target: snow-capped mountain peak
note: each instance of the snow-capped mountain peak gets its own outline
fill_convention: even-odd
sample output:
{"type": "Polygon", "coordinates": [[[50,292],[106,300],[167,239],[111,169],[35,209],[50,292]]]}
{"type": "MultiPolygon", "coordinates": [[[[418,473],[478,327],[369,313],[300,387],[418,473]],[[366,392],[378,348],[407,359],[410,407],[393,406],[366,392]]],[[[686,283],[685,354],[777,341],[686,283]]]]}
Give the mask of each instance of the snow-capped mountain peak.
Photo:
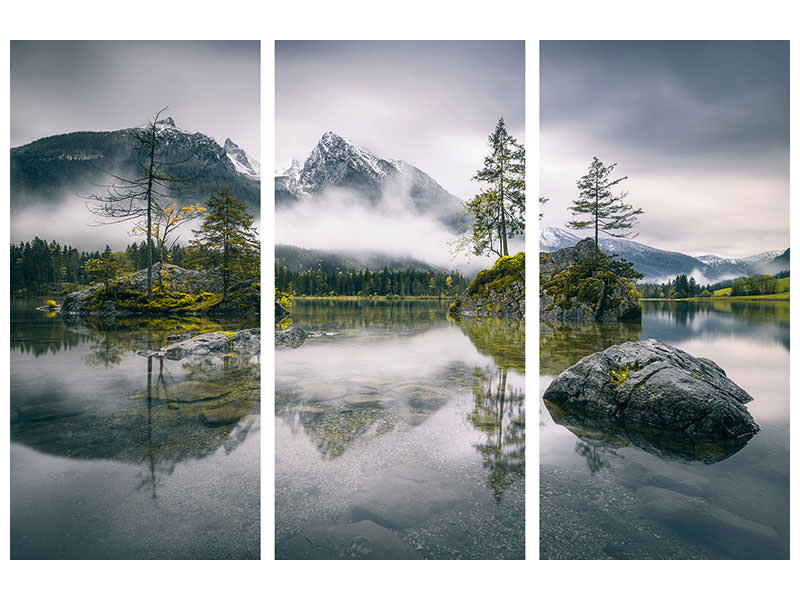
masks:
{"type": "Polygon", "coordinates": [[[327,131],[320,138],[304,162],[291,161],[275,178],[275,195],[277,204],[285,206],[290,205],[298,200],[319,198],[329,191],[346,194],[349,199],[355,202],[363,202],[372,207],[381,206],[398,210],[406,210],[434,217],[452,229],[457,229],[457,214],[461,208],[459,199],[447,192],[431,177],[411,164],[396,160],[383,159],[332,131],[327,131]]]}
{"type": "Polygon", "coordinates": [[[249,155],[229,138],[226,139],[223,147],[227,156],[232,163],[237,172],[241,173],[253,179],[260,179],[260,163],[254,158],[249,155]]]}
{"type": "Polygon", "coordinates": [[[540,250],[545,251],[552,251],[566,247],[574,246],[582,239],[575,235],[558,227],[544,227],[540,232],[540,250]]]}

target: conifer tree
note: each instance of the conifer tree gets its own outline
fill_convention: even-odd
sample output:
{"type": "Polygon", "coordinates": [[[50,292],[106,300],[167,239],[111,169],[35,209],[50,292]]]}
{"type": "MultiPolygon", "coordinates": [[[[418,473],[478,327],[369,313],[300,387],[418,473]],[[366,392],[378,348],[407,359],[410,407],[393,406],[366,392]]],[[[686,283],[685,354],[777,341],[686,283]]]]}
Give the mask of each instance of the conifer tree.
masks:
{"type": "Polygon", "coordinates": [[[463,203],[465,215],[472,219],[472,227],[456,241],[455,250],[477,255],[494,253],[498,256],[508,255],[508,240],[523,232],[525,227],[525,148],[513,137],[506,130],[503,118],[500,118],[494,132],[488,139],[492,152],[484,158],[484,167],[472,178],[489,185],[471,200],[463,203]]]}
{"type": "Polygon", "coordinates": [[[609,178],[617,163],[606,165],[594,157],[587,174],[581,177],[577,182],[579,194],[569,208],[573,215],[590,215],[585,219],[579,219],[568,222],[567,227],[573,229],[581,229],[594,228],[595,245],[599,253],[599,232],[602,231],[614,237],[623,238],[632,238],[639,234],[630,231],[643,211],[624,202],[628,192],[622,192],[615,196],[611,188],[625,180],[627,176],[612,180],[609,178]]]}
{"type": "Polygon", "coordinates": [[[258,286],[260,274],[259,244],[257,234],[253,227],[254,217],[248,213],[244,201],[233,196],[229,187],[224,187],[212,194],[207,202],[205,218],[199,229],[193,231],[195,238],[191,244],[195,264],[207,268],[212,267],[218,269],[222,277],[223,291],[223,302],[228,301],[228,295],[233,284],[240,281],[245,281],[258,286]]]}

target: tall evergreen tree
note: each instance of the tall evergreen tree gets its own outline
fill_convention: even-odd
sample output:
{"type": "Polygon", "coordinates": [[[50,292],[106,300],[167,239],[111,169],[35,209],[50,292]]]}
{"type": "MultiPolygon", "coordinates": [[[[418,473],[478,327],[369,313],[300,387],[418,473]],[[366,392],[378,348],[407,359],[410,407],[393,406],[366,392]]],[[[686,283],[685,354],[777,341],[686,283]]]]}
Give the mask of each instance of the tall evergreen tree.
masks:
{"type": "Polygon", "coordinates": [[[573,229],[585,229],[593,227],[596,247],[599,253],[599,232],[602,231],[614,237],[631,238],[639,234],[630,231],[643,211],[624,202],[628,192],[622,192],[615,196],[611,188],[628,178],[626,176],[611,180],[611,174],[617,163],[606,165],[594,157],[587,174],[581,177],[577,182],[579,194],[569,208],[573,215],[590,215],[585,219],[579,219],[568,222],[567,227],[573,229]]]}
{"type": "Polygon", "coordinates": [[[257,234],[253,227],[254,217],[248,213],[244,201],[233,196],[228,187],[224,187],[212,194],[207,202],[205,218],[199,229],[193,231],[195,238],[191,244],[194,257],[194,263],[205,268],[214,267],[218,269],[222,277],[223,289],[223,302],[227,301],[229,292],[233,283],[243,280],[258,286],[260,269],[259,246],[257,234]]]}
{"type": "Polygon", "coordinates": [[[465,213],[472,221],[472,227],[461,236],[455,245],[455,250],[477,255],[494,253],[499,256],[508,255],[508,240],[523,232],[525,227],[525,153],[523,145],[508,133],[505,127],[504,120],[500,118],[495,130],[488,138],[491,151],[484,159],[484,165],[472,179],[488,184],[487,188],[470,200],[463,203],[465,213]]]}

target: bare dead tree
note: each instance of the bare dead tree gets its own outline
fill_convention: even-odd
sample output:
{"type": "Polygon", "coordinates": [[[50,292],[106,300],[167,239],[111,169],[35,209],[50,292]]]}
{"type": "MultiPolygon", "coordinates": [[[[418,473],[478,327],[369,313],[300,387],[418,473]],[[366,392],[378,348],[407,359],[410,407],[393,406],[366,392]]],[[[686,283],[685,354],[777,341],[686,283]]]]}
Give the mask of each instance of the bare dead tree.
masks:
{"type": "Polygon", "coordinates": [[[152,272],[154,245],[153,240],[154,224],[161,219],[166,207],[176,198],[173,191],[176,184],[189,183],[190,179],[175,177],[168,172],[168,168],[178,163],[166,163],[161,156],[164,121],[161,116],[168,110],[164,106],[143,128],[135,130],[134,134],[138,150],[138,162],[136,173],[129,177],[97,168],[112,177],[112,184],[106,185],[103,193],[89,193],[84,196],[88,210],[100,218],[99,225],[132,221],[136,222],[136,229],[145,233],[147,249],[147,294],[149,298],[152,293],[152,272]]]}

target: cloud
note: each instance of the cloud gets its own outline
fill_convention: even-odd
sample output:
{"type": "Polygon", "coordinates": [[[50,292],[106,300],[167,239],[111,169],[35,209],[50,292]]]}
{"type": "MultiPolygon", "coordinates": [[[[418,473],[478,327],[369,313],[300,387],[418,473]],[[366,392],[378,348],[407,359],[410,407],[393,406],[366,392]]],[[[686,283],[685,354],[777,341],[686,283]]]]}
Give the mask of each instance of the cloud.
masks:
{"type": "Polygon", "coordinates": [[[453,258],[448,244],[454,242],[457,236],[440,222],[406,208],[407,198],[386,197],[377,205],[372,205],[368,200],[354,196],[352,192],[330,191],[317,197],[299,200],[294,206],[276,208],[276,243],[315,249],[355,253],[376,253],[411,258],[449,270],[456,269],[463,273],[473,273],[490,265],[494,261],[485,257],[474,257],[468,263],[466,258],[461,256],[453,258]]]}
{"type": "Polygon", "coordinates": [[[645,210],[637,227],[640,242],[671,251],[739,257],[767,250],[784,249],[789,245],[788,44],[784,42],[542,42],[541,50],[540,194],[552,200],[544,208],[543,226],[562,226],[574,216],[566,209],[577,196],[576,180],[586,173],[593,155],[606,163],[619,163],[614,176],[629,176],[618,188],[630,192],[627,201],[645,210]]]}
{"type": "Polygon", "coordinates": [[[278,42],[276,46],[276,165],[305,157],[324,132],[332,130],[381,157],[409,162],[434,177],[450,192],[461,197],[473,196],[478,190],[471,178],[482,165],[487,149],[486,140],[502,115],[511,134],[524,141],[524,42],[452,41],[428,42],[338,42],[278,42]]]}

